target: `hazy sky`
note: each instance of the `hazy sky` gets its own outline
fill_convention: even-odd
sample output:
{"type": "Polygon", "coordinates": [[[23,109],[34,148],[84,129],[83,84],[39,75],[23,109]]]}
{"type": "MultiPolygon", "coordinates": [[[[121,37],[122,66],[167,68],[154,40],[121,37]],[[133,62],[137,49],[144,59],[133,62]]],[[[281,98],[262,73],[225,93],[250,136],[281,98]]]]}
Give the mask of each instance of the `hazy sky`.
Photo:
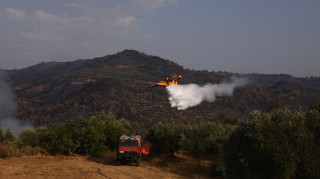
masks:
{"type": "Polygon", "coordinates": [[[186,68],[198,70],[223,71],[242,73],[289,74],[296,76],[320,76],[320,0],[266,0],[262,1],[254,0],[27,0],[0,0],[0,69],[22,68],[46,61],[72,61],[78,59],[89,59],[117,53],[125,49],[134,49],[148,54],[162,57],[178,63],[186,68]]]}

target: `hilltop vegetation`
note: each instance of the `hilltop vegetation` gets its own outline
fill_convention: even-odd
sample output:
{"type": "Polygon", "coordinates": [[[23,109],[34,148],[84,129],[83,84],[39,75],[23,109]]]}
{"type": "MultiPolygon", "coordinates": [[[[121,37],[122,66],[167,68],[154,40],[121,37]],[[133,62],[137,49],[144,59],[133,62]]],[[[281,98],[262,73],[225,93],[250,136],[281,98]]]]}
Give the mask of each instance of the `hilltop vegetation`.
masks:
{"type": "Polygon", "coordinates": [[[315,77],[309,78],[296,78],[289,75],[235,74],[224,72],[218,72],[198,71],[186,69],[171,61],[132,50],[126,50],[116,54],[88,60],[79,60],[72,62],[53,62],[43,63],[19,70],[8,71],[11,86],[16,92],[18,104],[17,118],[28,120],[37,126],[74,121],[80,117],[85,119],[99,114],[101,110],[112,113],[118,118],[125,118],[131,123],[136,131],[144,132],[154,124],[162,122],[176,121],[195,124],[200,122],[221,120],[227,115],[243,118],[254,110],[270,111],[276,108],[286,106],[294,110],[302,109],[306,110],[310,104],[320,104],[320,79],[315,77]],[[182,73],[184,78],[179,82],[183,84],[194,83],[198,84],[213,83],[218,83],[233,76],[244,77],[250,79],[250,84],[243,88],[236,90],[233,97],[220,97],[213,103],[203,103],[198,106],[181,111],[171,107],[168,100],[168,94],[164,88],[154,88],[151,92],[146,89],[149,85],[171,75],[182,73]]]}

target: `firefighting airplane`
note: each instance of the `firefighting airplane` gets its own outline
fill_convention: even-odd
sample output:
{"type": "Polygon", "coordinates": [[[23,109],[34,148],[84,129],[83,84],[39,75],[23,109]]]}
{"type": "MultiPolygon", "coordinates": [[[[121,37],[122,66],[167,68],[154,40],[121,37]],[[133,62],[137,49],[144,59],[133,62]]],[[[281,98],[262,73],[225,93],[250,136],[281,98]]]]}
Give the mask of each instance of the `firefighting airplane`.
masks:
{"type": "Polygon", "coordinates": [[[178,85],[178,80],[182,79],[182,75],[180,74],[178,75],[174,75],[174,76],[170,78],[166,77],[166,80],[165,81],[161,81],[153,85],[148,87],[149,91],[150,90],[154,87],[158,86],[162,87],[166,87],[172,85],[178,85]]]}

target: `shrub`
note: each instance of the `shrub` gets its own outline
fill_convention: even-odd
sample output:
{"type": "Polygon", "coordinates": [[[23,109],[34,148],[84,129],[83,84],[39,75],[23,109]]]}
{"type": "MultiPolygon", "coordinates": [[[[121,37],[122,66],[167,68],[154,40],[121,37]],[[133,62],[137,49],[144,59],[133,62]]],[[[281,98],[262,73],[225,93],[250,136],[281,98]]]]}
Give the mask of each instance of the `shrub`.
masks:
{"type": "Polygon", "coordinates": [[[46,150],[42,148],[37,146],[35,147],[27,146],[22,147],[19,151],[19,153],[22,155],[30,156],[39,155],[48,155],[47,151],[46,150]]]}
{"type": "Polygon", "coordinates": [[[20,133],[17,140],[17,146],[20,148],[24,146],[29,146],[34,147],[39,145],[38,136],[36,132],[37,131],[35,131],[31,129],[26,129],[20,133]]]}
{"type": "Polygon", "coordinates": [[[48,135],[49,137],[49,132],[50,132],[48,127],[44,126],[41,126],[36,128],[36,132],[38,139],[38,143],[39,143],[38,145],[44,148],[46,148],[48,145],[49,139],[48,135]]]}
{"type": "Polygon", "coordinates": [[[21,156],[20,155],[19,150],[15,147],[11,145],[1,144],[0,147],[0,158],[13,157],[21,156]]]}
{"type": "Polygon", "coordinates": [[[59,153],[60,154],[69,154],[74,153],[74,152],[77,147],[77,137],[75,132],[75,128],[74,124],[69,123],[65,123],[65,124],[56,125],[51,128],[50,127],[50,131],[48,135],[48,144],[47,149],[53,154],[59,153]]]}
{"type": "Polygon", "coordinates": [[[78,139],[78,145],[76,151],[76,153],[81,154],[90,154],[94,155],[99,153],[105,150],[106,148],[105,144],[106,138],[104,134],[105,125],[103,121],[98,119],[94,119],[90,120],[79,119],[76,124],[78,139]]]}
{"type": "Polygon", "coordinates": [[[25,156],[40,155],[46,155],[48,154],[46,150],[40,147],[37,147],[25,146],[20,149],[17,148],[11,145],[7,145],[4,144],[0,145],[0,158],[15,157],[25,156]]]}

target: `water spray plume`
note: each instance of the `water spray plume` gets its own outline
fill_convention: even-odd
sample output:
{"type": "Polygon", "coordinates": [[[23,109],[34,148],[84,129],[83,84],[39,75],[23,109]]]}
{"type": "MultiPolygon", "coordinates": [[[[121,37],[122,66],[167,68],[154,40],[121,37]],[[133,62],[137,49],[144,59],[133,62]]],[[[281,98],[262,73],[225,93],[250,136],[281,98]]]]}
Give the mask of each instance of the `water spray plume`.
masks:
{"type": "Polygon", "coordinates": [[[190,107],[192,107],[198,105],[202,102],[206,101],[207,102],[214,102],[216,99],[216,97],[223,96],[230,96],[234,93],[234,89],[245,86],[248,82],[248,80],[243,78],[232,78],[230,82],[225,82],[218,84],[207,84],[203,86],[200,86],[196,84],[179,85],[175,85],[169,86],[167,88],[169,95],[169,100],[172,107],[177,107],[178,110],[184,110],[190,107]]]}

